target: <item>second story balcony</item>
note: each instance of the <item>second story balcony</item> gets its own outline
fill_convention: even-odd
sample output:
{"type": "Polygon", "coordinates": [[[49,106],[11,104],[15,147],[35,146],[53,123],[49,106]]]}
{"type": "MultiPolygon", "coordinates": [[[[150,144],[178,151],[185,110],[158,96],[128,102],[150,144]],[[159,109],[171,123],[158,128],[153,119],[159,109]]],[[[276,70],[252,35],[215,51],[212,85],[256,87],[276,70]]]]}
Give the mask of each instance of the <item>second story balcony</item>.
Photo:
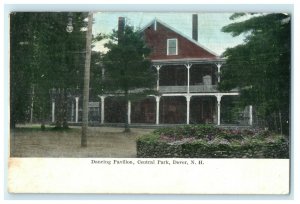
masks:
{"type": "Polygon", "coordinates": [[[188,93],[186,92],[193,93],[211,93],[218,92],[217,87],[218,79],[216,66],[213,64],[196,64],[188,68],[184,65],[166,65],[161,67],[159,71],[159,77],[158,86],[157,90],[161,93],[188,93]]]}

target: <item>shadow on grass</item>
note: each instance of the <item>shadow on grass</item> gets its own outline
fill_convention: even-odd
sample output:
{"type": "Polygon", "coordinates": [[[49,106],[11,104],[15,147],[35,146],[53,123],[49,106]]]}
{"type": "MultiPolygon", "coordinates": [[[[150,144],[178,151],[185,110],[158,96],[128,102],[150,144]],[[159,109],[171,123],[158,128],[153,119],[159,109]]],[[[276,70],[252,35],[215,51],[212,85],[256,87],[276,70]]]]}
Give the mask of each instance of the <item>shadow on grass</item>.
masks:
{"type": "Polygon", "coordinates": [[[12,131],[25,132],[64,132],[69,131],[67,132],[74,130],[73,128],[67,127],[69,128],[59,127],[46,127],[42,128],[37,126],[38,127],[17,127],[14,129],[12,129],[12,131]]]}

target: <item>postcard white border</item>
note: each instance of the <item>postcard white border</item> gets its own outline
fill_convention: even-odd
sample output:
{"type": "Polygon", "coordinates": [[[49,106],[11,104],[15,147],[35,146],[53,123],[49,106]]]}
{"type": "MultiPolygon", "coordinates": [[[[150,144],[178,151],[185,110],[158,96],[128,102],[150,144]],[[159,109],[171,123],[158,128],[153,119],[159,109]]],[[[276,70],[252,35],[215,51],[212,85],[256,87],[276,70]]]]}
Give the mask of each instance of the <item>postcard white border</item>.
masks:
{"type": "MultiPolygon", "coordinates": [[[[9,159],[7,157],[7,148],[4,142],[5,154],[3,157],[4,159],[3,165],[2,163],[4,169],[6,173],[4,179],[7,179],[7,168],[6,170],[7,163],[9,159]]],[[[2,113],[6,113],[8,112],[4,110],[3,107],[8,107],[5,105],[9,104],[6,102],[1,102],[1,109],[2,113]]],[[[4,98],[8,96],[7,91],[7,87],[5,87],[5,92],[3,93],[1,88],[1,95],[3,94],[3,97],[1,98],[4,98]]],[[[6,76],[7,78],[7,70],[4,69],[4,73],[2,76],[4,79],[4,81],[7,81],[6,76]],[[3,77],[4,75],[5,77],[5,78],[3,77]]],[[[4,135],[7,135],[8,131],[8,127],[6,125],[2,128],[5,130],[4,135]]],[[[1,120],[1,127],[2,125],[2,124],[6,124],[8,123],[4,123],[8,121],[8,117],[7,116],[5,122],[2,117],[1,120]]],[[[294,3],[294,1],[279,1],[280,4],[281,3],[294,3]]],[[[294,36],[297,36],[296,32],[297,30],[297,24],[294,24],[294,27],[295,31],[294,36]]],[[[298,76],[298,71],[294,70],[295,77],[298,76]]],[[[293,158],[291,162],[292,162],[292,167],[294,164],[293,160],[296,158],[294,154],[293,153],[294,159],[293,158]]],[[[5,187],[3,190],[1,189],[2,192],[6,192],[6,185],[3,186],[5,187]]],[[[259,1],[259,3],[265,3],[263,2],[269,3],[266,1],[259,1]]],[[[295,144],[297,139],[296,138],[292,140],[295,144]]],[[[223,9],[220,9],[220,4],[218,8],[218,10],[223,11],[223,9]]],[[[294,199],[294,195],[291,196],[293,197],[289,197],[289,199],[294,199]]],[[[298,94],[297,96],[296,92],[294,98],[298,98],[298,94]]],[[[232,2],[234,3],[238,3],[240,2],[231,1],[228,3],[232,2]]],[[[278,1],[273,1],[270,3],[277,3],[278,1]]],[[[299,129],[295,127],[295,133],[299,129]]],[[[295,170],[291,169],[292,173],[292,177],[294,171],[295,170]]],[[[85,159],[78,159],[82,161],[83,163],[85,159]]],[[[221,1],[219,1],[216,2],[221,3],[225,3],[221,1]]],[[[1,18],[5,19],[4,18],[1,13],[1,18]]],[[[33,3],[41,3],[37,1],[33,3]]],[[[293,81],[293,85],[295,83],[296,85],[296,82],[293,81]]],[[[295,110],[296,113],[299,113],[299,110],[298,112],[295,110]]],[[[5,1],[6,4],[9,1],[5,1]]],[[[31,7],[27,5],[27,8],[31,7]]],[[[241,5],[244,6],[243,8],[245,8],[245,6],[246,5],[241,5]]],[[[272,6],[270,4],[270,6],[272,10],[272,6]]],[[[296,66],[296,62],[293,63],[295,63],[294,66],[296,66]]],[[[226,6],[223,8],[227,8],[225,7],[229,8],[226,6]]],[[[296,38],[294,43],[296,43],[296,38]]],[[[7,139],[4,140],[7,142],[7,139]]],[[[297,169],[298,169],[298,167],[294,168],[297,169]]],[[[50,3],[54,3],[56,2],[52,2],[50,3]]],[[[92,3],[96,3],[98,2],[94,2],[92,3]]],[[[254,3],[256,2],[252,2],[250,3],[254,3]]],[[[296,17],[296,13],[295,11],[295,15],[296,17]]],[[[1,44],[5,44],[4,42],[1,44]]],[[[6,61],[5,64],[6,65],[7,65],[6,61]]],[[[176,203],[178,202],[174,202],[172,203],[176,203]]],[[[66,6],[63,7],[66,8],[66,6]]],[[[7,49],[8,48],[4,49],[7,50],[7,49]]],[[[238,8],[240,7],[235,7],[238,8]]],[[[3,39],[5,38],[0,38],[3,39]]],[[[299,165],[294,165],[297,166],[299,165]]]]}
{"type": "Polygon", "coordinates": [[[8,185],[10,193],[93,193],[116,194],[229,194],[255,194],[268,195],[272,194],[283,195],[289,194],[289,159],[137,159],[125,159],[121,158],[117,159],[89,158],[85,159],[43,158],[9,158],[9,164],[8,185]]]}

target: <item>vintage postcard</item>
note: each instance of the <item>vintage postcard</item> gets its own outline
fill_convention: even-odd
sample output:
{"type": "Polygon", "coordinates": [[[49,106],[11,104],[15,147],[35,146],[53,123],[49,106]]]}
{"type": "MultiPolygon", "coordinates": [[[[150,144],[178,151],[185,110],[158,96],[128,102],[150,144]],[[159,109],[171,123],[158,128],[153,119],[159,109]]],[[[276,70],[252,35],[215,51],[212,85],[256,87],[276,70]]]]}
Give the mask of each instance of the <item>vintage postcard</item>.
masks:
{"type": "Polygon", "coordinates": [[[286,195],[290,193],[291,126],[291,40],[292,14],[287,12],[245,13],[229,12],[75,12],[13,12],[9,13],[10,87],[10,131],[8,181],[8,193],[69,193],[136,194],[221,194],[286,195]]]}

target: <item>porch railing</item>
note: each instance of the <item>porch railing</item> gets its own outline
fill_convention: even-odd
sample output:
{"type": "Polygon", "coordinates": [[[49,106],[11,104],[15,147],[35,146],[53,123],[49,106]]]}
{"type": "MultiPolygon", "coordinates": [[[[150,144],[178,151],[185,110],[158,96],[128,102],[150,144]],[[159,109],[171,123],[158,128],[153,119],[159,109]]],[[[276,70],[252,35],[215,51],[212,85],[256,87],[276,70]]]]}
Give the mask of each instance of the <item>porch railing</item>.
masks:
{"type": "MultiPolygon", "coordinates": [[[[217,85],[190,85],[190,91],[191,93],[204,92],[217,92],[217,85]]],[[[159,92],[164,93],[186,93],[187,91],[187,86],[160,86],[159,88],[159,92]]]]}

